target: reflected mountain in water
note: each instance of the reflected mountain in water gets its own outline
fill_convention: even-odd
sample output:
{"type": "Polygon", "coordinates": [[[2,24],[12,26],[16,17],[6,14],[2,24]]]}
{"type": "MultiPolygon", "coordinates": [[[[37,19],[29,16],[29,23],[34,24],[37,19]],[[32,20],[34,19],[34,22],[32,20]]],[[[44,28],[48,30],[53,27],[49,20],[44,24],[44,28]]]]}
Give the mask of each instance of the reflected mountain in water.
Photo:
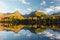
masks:
{"type": "Polygon", "coordinates": [[[0,31],[0,39],[3,40],[1,39],[6,40],[60,40],[60,32],[54,31],[50,29],[45,31],[38,34],[32,33],[28,30],[21,29],[23,30],[20,30],[17,34],[13,32],[9,31],[0,31]],[[2,36],[3,36],[3,37],[2,38],[2,36]]]}
{"type": "Polygon", "coordinates": [[[32,12],[29,14],[27,16],[26,15],[21,15],[17,10],[16,12],[12,13],[3,14],[3,13],[0,14],[1,17],[0,17],[0,30],[13,31],[17,33],[22,29],[28,30],[27,29],[30,30],[32,33],[36,33],[37,34],[46,30],[51,29],[55,31],[60,31],[60,15],[49,15],[39,11],[34,11],[34,12],[32,12]],[[26,16],[26,17],[25,16],[26,16]]]}

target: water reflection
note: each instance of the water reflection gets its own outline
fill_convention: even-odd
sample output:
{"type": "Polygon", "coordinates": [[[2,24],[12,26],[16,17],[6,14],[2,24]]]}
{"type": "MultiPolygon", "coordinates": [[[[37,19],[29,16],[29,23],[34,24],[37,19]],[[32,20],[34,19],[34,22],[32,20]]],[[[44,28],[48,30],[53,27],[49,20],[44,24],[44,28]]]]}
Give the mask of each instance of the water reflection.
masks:
{"type": "Polygon", "coordinates": [[[49,29],[51,29],[55,31],[60,31],[60,26],[59,28],[60,25],[59,24],[57,25],[48,25],[50,26],[46,25],[41,25],[33,24],[35,25],[29,24],[21,24],[9,23],[1,23],[0,26],[0,30],[13,31],[17,33],[22,29],[29,30],[33,33],[39,33],[49,29]]]}
{"type": "Polygon", "coordinates": [[[60,20],[59,22],[60,18],[57,19],[57,18],[54,19],[49,17],[47,18],[43,17],[45,18],[36,17],[32,18],[34,17],[22,19],[15,19],[14,17],[12,18],[6,17],[1,19],[3,20],[0,22],[0,30],[2,30],[13,31],[17,33],[22,29],[28,30],[27,29],[31,31],[33,33],[39,33],[49,29],[55,30],[59,30],[60,32],[60,20]]]}
{"type": "MultiPolygon", "coordinates": [[[[60,39],[60,37],[59,36],[60,36],[60,33],[56,33],[55,31],[60,31],[60,25],[59,25],[60,23],[59,22],[51,22],[50,20],[48,21],[47,20],[41,20],[40,22],[39,20],[34,20],[33,18],[32,20],[28,20],[26,19],[24,20],[24,19],[23,20],[19,20],[19,19],[13,19],[12,21],[10,20],[5,21],[5,20],[2,20],[0,24],[0,29],[2,31],[2,30],[5,30],[8,31],[8,35],[6,40],[40,40],[41,39],[41,40],[45,40],[46,39],[46,40],[57,40],[60,39]],[[13,31],[13,32],[16,32],[17,34],[14,33],[11,35],[11,33],[9,31],[13,31]],[[21,32],[21,30],[23,30],[24,29],[24,31],[21,32]],[[41,34],[38,34],[38,33],[41,33],[41,34]],[[48,29],[50,29],[49,31],[48,29]],[[46,31],[47,29],[48,31],[46,31]],[[51,29],[53,29],[51,30],[51,29]],[[27,30],[29,30],[27,31],[27,30]],[[20,31],[20,33],[19,32],[20,31]],[[35,33],[37,33],[35,34],[35,33]],[[59,35],[57,36],[57,35],[59,35]],[[25,30],[26,30],[26,31],[25,30]],[[14,34],[15,34],[15,35],[14,34]],[[57,37],[58,37],[58,38],[57,37]],[[10,38],[10,39],[9,39],[10,38]]],[[[7,34],[5,33],[6,36],[7,34]]]]}
{"type": "Polygon", "coordinates": [[[8,40],[60,40],[60,32],[57,32],[50,29],[40,33],[41,34],[36,34],[32,33],[28,30],[27,30],[21,29],[23,30],[20,30],[17,34],[13,32],[9,31],[8,32],[6,31],[0,31],[0,39],[3,40],[1,39],[8,40]],[[3,36],[3,37],[2,38],[2,36],[3,36]]]}

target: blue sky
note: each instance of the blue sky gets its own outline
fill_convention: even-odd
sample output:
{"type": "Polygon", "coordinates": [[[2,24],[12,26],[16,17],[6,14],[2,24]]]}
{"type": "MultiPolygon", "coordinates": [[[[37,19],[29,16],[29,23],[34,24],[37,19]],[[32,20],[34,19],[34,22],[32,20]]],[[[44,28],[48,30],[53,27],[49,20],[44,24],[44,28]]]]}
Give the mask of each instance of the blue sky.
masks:
{"type": "MultiPolygon", "coordinates": [[[[29,14],[31,12],[36,10],[39,10],[45,12],[45,13],[49,14],[54,12],[59,12],[60,11],[60,0],[0,0],[0,12],[7,13],[7,12],[14,12],[18,10],[19,12],[21,12],[22,15],[24,15],[24,14],[29,14]]],[[[28,30],[26,31],[26,30],[21,30],[19,33],[16,34],[16,33],[9,31],[8,32],[7,31],[0,31],[0,40],[29,40],[30,39],[30,40],[40,40],[40,38],[43,39],[44,36],[46,39],[48,39],[49,38],[49,39],[53,39],[54,40],[54,37],[55,39],[60,39],[60,33],[59,32],[55,32],[55,31],[50,31],[49,30],[47,32],[43,32],[42,34],[34,34],[29,31],[28,30]],[[48,38],[46,38],[47,36],[48,38]],[[42,35],[43,35],[43,36],[42,35]],[[50,38],[49,37],[50,37],[50,38]]],[[[44,40],[45,40],[45,39],[44,40]]]]}
{"type": "Polygon", "coordinates": [[[60,10],[60,0],[0,0],[0,12],[6,13],[9,12],[13,12],[18,10],[22,15],[24,14],[28,14],[33,11],[38,10],[42,11],[46,13],[56,12],[60,10]]]}

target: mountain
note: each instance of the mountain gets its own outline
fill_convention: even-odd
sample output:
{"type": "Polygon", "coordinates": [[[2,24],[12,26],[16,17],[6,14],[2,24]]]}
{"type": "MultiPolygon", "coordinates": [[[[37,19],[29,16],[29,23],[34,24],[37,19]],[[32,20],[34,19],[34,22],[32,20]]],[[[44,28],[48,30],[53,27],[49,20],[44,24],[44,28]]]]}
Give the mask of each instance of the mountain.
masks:
{"type": "Polygon", "coordinates": [[[13,13],[8,13],[4,14],[3,13],[4,17],[8,17],[12,19],[12,18],[17,19],[24,19],[24,18],[19,11],[17,11],[13,13]]]}
{"type": "Polygon", "coordinates": [[[25,26],[23,25],[19,25],[19,21],[20,22],[19,20],[25,19],[24,18],[20,13],[20,12],[17,11],[13,13],[8,13],[0,14],[0,16],[1,20],[0,20],[2,24],[0,24],[0,30],[7,30],[7,31],[11,30],[15,32],[21,31],[19,30],[21,29],[25,26]],[[2,17],[3,17],[3,18],[2,19],[2,17]],[[1,27],[1,25],[2,25],[2,26],[1,27]]]}
{"type": "Polygon", "coordinates": [[[60,15],[60,12],[56,12],[58,13],[54,13],[51,15],[60,15]]]}
{"type": "Polygon", "coordinates": [[[0,13],[0,21],[3,17],[4,19],[4,17],[3,13],[0,13]]]}
{"type": "Polygon", "coordinates": [[[19,11],[16,11],[14,16],[16,16],[16,18],[23,19],[24,19],[24,18],[19,11]]]}
{"type": "Polygon", "coordinates": [[[49,16],[43,12],[39,11],[33,11],[35,12],[32,12],[28,15],[31,17],[41,16],[39,17],[49,16]]]}
{"type": "Polygon", "coordinates": [[[30,15],[26,14],[22,16],[25,18],[28,18],[29,16],[30,15]]]}

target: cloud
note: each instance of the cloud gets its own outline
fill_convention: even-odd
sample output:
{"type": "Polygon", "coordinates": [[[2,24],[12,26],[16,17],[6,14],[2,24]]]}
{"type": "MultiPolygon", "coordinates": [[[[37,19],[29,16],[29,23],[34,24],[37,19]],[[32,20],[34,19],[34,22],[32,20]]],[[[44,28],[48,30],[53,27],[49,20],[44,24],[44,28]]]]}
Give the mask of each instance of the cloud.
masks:
{"type": "Polygon", "coordinates": [[[14,8],[13,12],[18,11],[23,15],[28,14],[33,10],[30,8],[24,9],[18,8],[14,8]]]}
{"type": "Polygon", "coordinates": [[[53,3],[55,2],[51,2],[49,3],[53,3]]]}
{"type": "Polygon", "coordinates": [[[45,13],[49,13],[50,14],[55,13],[60,11],[60,6],[55,6],[57,7],[52,6],[49,8],[45,8],[44,11],[45,13]]]}
{"type": "Polygon", "coordinates": [[[22,14],[28,14],[28,11],[26,10],[21,11],[24,13],[22,14]]]}
{"type": "Polygon", "coordinates": [[[13,32],[1,31],[0,32],[0,40],[5,40],[8,39],[11,35],[11,37],[15,34],[13,32]]]}
{"type": "Polygon", "coordinates": [[[55,37],[56,39],[60,39],[60,34],[57,34],[52,37],[55,37]]]}
{"type": "Polygon", "coordinates": [[[18,8],[14,8],[14,12],[17,11],[21,12],[22,14],[22,9],[18,8]]]}
{"type": "Polygon", "coordinates": [[[30,8],[26,8],[28,9],[22,10],[22,15],[23,15],[31,13],[32,9],[30,8]]]}
{"type": "Polygon", "coordinates": [[[45,11],[46,13],[50,13],[51,11],[55,11],[51,8],[46,8],[45,11]]]}
{"type": "Polygon", "coordinates": [[[29,14],[30,10],[31,11],[33,10],[29,8],[25,9],[17,8],[13,8],[15,9],[11,12],[19,11],[22,15],[29,14]]]}
{"type": "Polygon", "coordinates": [[[57,6],[53,9],[56,11],[60,11],[60,6],[57,6]]]}
{"type": "Polygon", "coordinates": [[[54,31],[49,29],[49,30],[44,31],[43,34],[48,37],[50,37],[54,35],[54,31]]]}
{"type": "Polygon", "coordinates": [[[24,4],[30,5],[29,4],[31,3],[27,2],[25,1],[27,0],[19,0],[24,4]]]}
{"type": "Polygon", "coordinates": [[[2,40],[6,39],[6,35],[2,34],[5,32],[1,31],[0,32],[0,40],[2,40]]]}
{"type": "Polygon", "coordinates": [[[40,4],[42,5],[46,5],[46,1],[44,1],[40,4]]]}
{"type": "Polygon", "coordinates": [[[56,1],[60,1],[60,0],[53,0],[56,1]]]}
{"type": "Polygon", "coordinates": [[[7,12],[8,8],[7,4],[2,1],[0,1],[0,12],[2,12],[6,13],[7,12]]]}
{"type": "Polygon", "coordinates": [[[56,39],[60,40],[58,39],[60,39],[60,32],[54,31],[50,29],[48,30],[47,30],[40,34],[43,34],[43,36],[48,37],[53,40],[56,39]]]}
{"type": "Polygon", "coordinates": [[[32,9],[30,8],[26,9],[29,11],[32,11],[32,9]]]}

